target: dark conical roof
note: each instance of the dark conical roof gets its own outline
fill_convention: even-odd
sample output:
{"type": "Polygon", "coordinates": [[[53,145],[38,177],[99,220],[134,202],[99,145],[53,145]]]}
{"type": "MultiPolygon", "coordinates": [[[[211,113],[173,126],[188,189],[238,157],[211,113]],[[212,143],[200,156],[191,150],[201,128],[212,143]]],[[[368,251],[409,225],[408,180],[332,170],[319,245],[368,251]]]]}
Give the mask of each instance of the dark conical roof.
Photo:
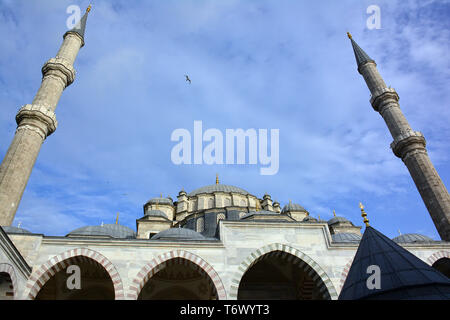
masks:
{"type": "Polygon", "coordinates": [[[351,41],[353,49],[359,71],[360,66],[368,62],[375,62],[374,60],[369,57],[367,53],[354,41],[350,34],[348,34],[349,37],[351,41]]]}
{"type": "Polygon", "coordinates": [[[450,299],[450,280],[438,271],[431,267],[411,253],[394,242],[373,228],[368,226],[365,231],[360,243],[347,277],[338,299],[344,300],[363,299],[378,299],[382,300],[401,299],[450,299]],[[374,289],[370,290],[367,286],[366,282],[373,272],[367,272],[367,268],[372,265],[380,266],[380,289],[374,289]]]}
{"type": "Polygon", "coordinates": [[[69,33],[75,33],[77,34],[81,37],[82,41],[82,45],[80,46],[84,46],[84,37],[85,33],[86,25],[88,14],[90,10],[90,6],[89,6],[85,13],[75,26],[71,30],[67,31],[64,35],[64,37],[69,33]]]}

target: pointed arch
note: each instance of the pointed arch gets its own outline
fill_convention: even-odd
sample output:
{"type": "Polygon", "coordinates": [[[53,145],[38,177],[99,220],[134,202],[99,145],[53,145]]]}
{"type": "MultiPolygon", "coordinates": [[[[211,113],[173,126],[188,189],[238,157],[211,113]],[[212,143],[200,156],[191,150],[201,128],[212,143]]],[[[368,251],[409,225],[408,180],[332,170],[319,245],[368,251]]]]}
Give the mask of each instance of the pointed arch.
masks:
{"type": "Polygon", "coordinates": [[[40,290],[50,278],[58,272],[64,269],[72,263],[76,263],[76,257],[85,257],[93,260],[100,264],[105,269],[112,281],[116,300],[120,300],[124,299],[124,294],[122,280],[114,265],[103,255],[93,250],[86,248],[76,248],[64,252],[50,259],[35,270],[34,270],[27,283],[28,293],[25,299],[35,299],[40,290]]]}
{"type": "Polygon", "coordinates": [[[450,258],[450,251],[442,250],[434,253],[427,259],[427,263],[431,266],[438,260],[442,258],[450,258]]]}
{"type": "Polygon", "coordinates": [[[17,279],[15,271],[12,265],[11,265],[7,263],[0,263],[0,273],[7,273],[9,276],[11,280],[12,291],[8,291],[7,293],[12,293],[13,295],[13,299],[17,299],[17,288],[18,290],[17,283],[17,279]]]}
{"type": "Polygon", "coordinates": [[[294,248],[284,244],[275,243],[263,247],[254,251],[239,265],[238,270],[234,275],[231,284],[229,294],[230,299],[237,299],[238,295],[239,285],[244,274],[254,265],[259,261],[262,260],[265,255],[272,252],[278,251],[286,254],[288,259],[290,259],[294,256],[300,259],[300,267],[306,272],[313,276],[313,281],[320,286],[320,292],[334,300],[338,298],[337,293],[330,279],[323,269],[312,259],[302,252],[294,248]]]}
{"type": "Polygon", "coordinates": [[[205,273],[208,275],[216,289],[219,300],[227,300],[225,289],[221,280],[217,272],[204,260],[195,254],[182,250],[175,250],[163,254],[153,259],[141,269],[131,283],[127,296],[130,299],[137,300],[140,292],[146,283],[150,278],[164,267],[164,263],[172,259],[181,258],[189,261],[195,264],[200,269],[198,270],[205,273]]]}

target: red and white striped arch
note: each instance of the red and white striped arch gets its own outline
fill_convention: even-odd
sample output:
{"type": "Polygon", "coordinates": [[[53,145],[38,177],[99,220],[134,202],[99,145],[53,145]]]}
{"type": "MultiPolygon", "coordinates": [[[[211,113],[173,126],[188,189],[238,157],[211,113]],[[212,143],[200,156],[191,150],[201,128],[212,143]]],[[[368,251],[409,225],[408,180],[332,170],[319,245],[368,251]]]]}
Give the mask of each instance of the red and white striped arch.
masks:
{"type": "Polygon", "coordinates": [[[120,276],[115,267],[108,259],[101,254],[93,250],[86,248],[75,248],[77,249],[72,249],[53,257],[36,269],[34,270],[27,283],[28,293],[26,296],[27,299],[35,299],[40,290],[49,279],[58,272],[65,269],[68,266],[72,264],[76,264],[79,259],[86,258],[92,259],[101,265],[109,275],[113,283],[115,294],[115,300],[123,300],[124,296],[123,285],[120,276]]]}
{"type": "Polygon", "coordinates": [[[223,300],[227,299],[226,292],[221,279],[216,271],[204,260],[195,254],[182,250],[175,250],[163,254],[153,259],[141,269],[131,283],[127,297],[127,298],[136,300],[138,297],[140,292],[148,280],[155,274],[167,266],[167,262],[171,260],[181,258],[189,261],[196,265],[199,271],[209,276],[209,277],[217,292],[218,298],[219,300],[223,300]]]}
{"type": "Polygon", "coordinates": [[[6,273],[10,276],[12,289],[11,287],[10,289],[11,290],[4,293],[8,294],[12,294],[15,300],[17,297],[17,279],[15,271],[12,265],[11,265],[7,263],[0,263],[0,273],[6,273]]]}
{"type": "Polygon", "coordinates": [[[348,275],[348,273],[353,261],[353,258],[348,261],[348,262],[345,266],[342,273],[341,272],[340,287],[340,291],[341,291],[346,279],[348,275]]]}
{"type": "Polygon", "coordinates": [[[240,281],[246,272],[254,265],[266,257],[271,255],[272,253],[279,252],[282,257],[284,256],[287,260],[299,265],[299,267],[313,277],[313,281],[320,286],[320,291],[324,296],[334,300],[338,297],[337,293],[331,280],[323,269],[319,266],[320,265],[307,255],[296,249],[287,245],[278,243],[272,243],[274,244],[267,245],[253,252],[239,265],[238,270],[235,274],[231,282],[230,292],[229,293],[230,299],[237,299],[240,281]]]}
{"type": "Polygon", "coordinates": [[[443,250],[433,253],[427,260],[428,264],[431,266],[438,260],[442,258],[450,258],[450,251],[443,250]]]}

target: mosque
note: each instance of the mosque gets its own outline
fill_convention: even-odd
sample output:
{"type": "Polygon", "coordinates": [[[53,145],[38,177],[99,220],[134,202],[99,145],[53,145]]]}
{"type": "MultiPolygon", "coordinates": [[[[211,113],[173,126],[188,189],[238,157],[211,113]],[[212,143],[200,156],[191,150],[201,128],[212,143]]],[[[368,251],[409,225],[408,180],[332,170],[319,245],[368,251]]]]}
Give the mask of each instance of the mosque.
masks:
{"type": "Polygon", "coordinates": [[[44,64],[42,85],[32,103],[22,107],[15,118],[19,127],[0,167],[0,275],[0,299],[48,299],[52,300],[97,299],[135,300],[140,299],[200,300],[273,299],[307,300],[428,298],[435,299],[450,299],[450,199],[447,191],[427,155],[423,135],[411,129],[398,106],[398,96],[394,89],[387,88],[377,70],[375,62],[356,43],[349,34],[358,67],[372,93],[371,102],[374,109],[381,114],[394,138],[391,148],[408,168],[442,239],[438,242],[421,234],[405,234],[389,239],[370,225],[362,203],[360,208],[365,226],[363,235],[362,227],[337,214],[327,222],[315,216],[300,204],[290,201],[283,206],[266,193],[261,198],[240,187],[220,183],[217,176],[215,183],[192,190],[179,190],[176,199],[161,196],[152,198],[143,205],[142,217],[136,220],[136,230],[116,223],[81,227],[63,236],[51,236],[34,233],[11,225],[35,161],[45,138],[56,130],[57,123],[54,111],[64,89],[74,81],[75,73],[73,65],[80,48],[84,46],[84,37],[89,7],[78,25],[64,34],[64,41],[56,56],[44,64]],[[372,289],[367,286],[367,267],[374,265],[380,268],[381,288],[372,289]]]}

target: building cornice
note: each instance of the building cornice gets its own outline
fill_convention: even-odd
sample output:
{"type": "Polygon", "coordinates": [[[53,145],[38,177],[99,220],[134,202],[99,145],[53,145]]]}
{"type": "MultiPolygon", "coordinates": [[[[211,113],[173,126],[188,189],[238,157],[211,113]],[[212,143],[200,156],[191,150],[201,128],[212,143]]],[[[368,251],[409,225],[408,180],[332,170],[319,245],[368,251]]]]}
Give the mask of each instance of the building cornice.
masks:
{"type": "Polygon", "coordinates": [[[0,226],[0,246],[5,254],[19,271],[21,272],[24,277],[28,279],[31,273],[32,269],[28,264],[16,247],[4,230],[0,226]]]}

